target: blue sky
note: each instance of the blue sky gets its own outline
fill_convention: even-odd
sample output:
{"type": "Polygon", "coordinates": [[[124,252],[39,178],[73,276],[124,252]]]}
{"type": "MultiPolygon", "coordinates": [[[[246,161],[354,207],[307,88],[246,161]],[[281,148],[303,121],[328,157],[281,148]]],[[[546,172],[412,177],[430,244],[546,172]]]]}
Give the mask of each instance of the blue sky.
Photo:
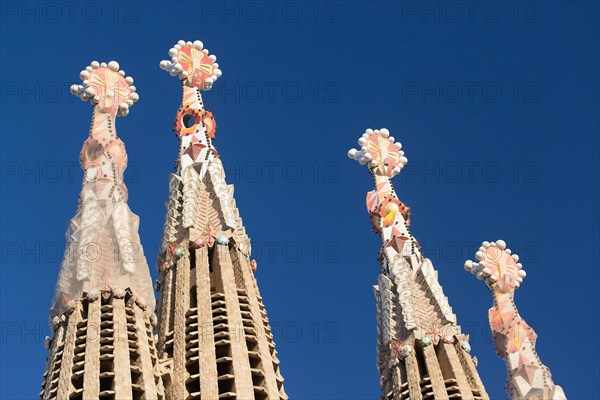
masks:
{"type": "Polygon", "coordinates": [[[505,368],[493,350],[486,315],[492,300],[484,285],[462,269],[481,241],[503,239],[520,255],[528,275],[515,298],[522,315],[539,332],[538,352],[570,399],[598,398],[599,170],[599,7],[597,2],[541,2],[425,3],[412,1],[382,2],[120,2],[27,3],[6,1],[1,3],[1,91],[2,226],[0,399],[30,399],[38,393],[44,369],[47,314],[60,261],[67,223],[75,213],[81,180],[78,155],[89,128],[91,108],[67,92],[90,61],[117,61],[134,80],[141,98],[128,117],[118,119],[117,129],[128,150],[130,165],[127,175],[131,209],[141,217],[140,233],[153,277],[162,229],[168,177],[177,155],[178,141],[170,129],[180,102],[180,84],[157,66],[177,39],[200,40],[217,56],[224,75],[205,97],[206,108],[214,112],[218,128],[215,144],[221,154],[258,261],[257,275],[277,343],[288,394],[294,399],[372,399],[379,395],[375,356],[375,309],[371,286],[376,282],[379,239],[372,233],[363,198],[373,185],[366,168],[345,157],[365,128],[387,127],[404,146],[410,163],[394,181],[399,197],[412,208],[412,230],[439,272],[439,279],[464,330],[469,332],[481,375],[492,398],[504,398],[505,368]]]}

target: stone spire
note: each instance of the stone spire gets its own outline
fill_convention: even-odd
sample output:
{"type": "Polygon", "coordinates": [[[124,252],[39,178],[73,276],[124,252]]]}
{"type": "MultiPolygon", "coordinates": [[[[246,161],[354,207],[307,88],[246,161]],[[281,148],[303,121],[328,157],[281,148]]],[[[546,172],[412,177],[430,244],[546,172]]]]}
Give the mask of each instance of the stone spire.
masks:
{"type": "Polygon", "coordinates": [[[489,310],[489,321],[493,336],[494,347],[500,358],[505,360],[508,372],[508,377],[506,389],[511,399],[549,399],[558,400],[567,399],[561,387],[554,384],[549,370],[541,361],[535,350],[537,336],[535,332],[520,315],[514,302],[514,292],[520,285],[526,275],[516,254],[511,254],[504,241],[499,240],[495,242],[484,242],[475,256],[480,262],[466,261],[465,269],[476,275],[478,279],[483,280],[493,296],[494,304],[489,310]]]}
{"type": "Polygon", "coordinates": [[[151,323],[151,318],[155,302],[149,271],[138,234],[139,218],[131,212],[127,204],[127,189],[123,181],[123,174],[127,164],[127,156],[123,142],[117,137],[115,123],[116,115],[127,115],[129,108],[138,98],[132,79],[119,69],[119,64],[112,60],[109,64],[93,62],[80,74],[83,84],[71,86],[71,92],[94,105],[94,109],[90,133],[82,148],[80,160],[84,175],[77,213],[70,223],[67,235],[67,247],[60,271],[51,310],[53,338],[47,338],[46,344],[49,351],[46,374],[40,396],[44,399],[162,399],[162,389],[151,323]]]}
{"type": "Polygon", "coordinates": [[[221,74],[215,56],[209,54],[200,41],[191,42],[179,41],[169,52],[171,60],[161,62],[160,67],[181,79],[183,94],[182,103],[175,120],[174,130],[180,142],[176,172],[169,176],[169,198],[159,261],[159,356],[166,366],[165,389],[167,399],[286,399],[271,330],[253,272],[257,263],[250,259],[250,240],[246,234],[233,195],[233,186],[226,183],[223,167],[218,154],[212,143],[216,132],[216,122],[211,112],[204,109],[201,90],[208,90],[221,74]]]}
{"type": "Polygon", "coordinates": [[[467,335],[463,335],[437,277],[431,261],[422,255],[418,243],[409,230],[410,222],[410,209],[400,201],[391,183],[391,178],[399,173],[407,162],[401,144],[390,137],[387,129],[376,130],[368,129],[359,140],[360,150],[352,149],[347,153],[349,157],[367,165],[375,181],[375,190],[367,193],[366,204],[374,231],[381,237],[382,244],[379,255],[381,269],[377,285],[373,286],[376,299],[378,335],[377,340],[377,362],[384,399],[449,399],[453,398],[472,399],[489,399],[476,369],[476,360],[469,355],[470,349],[467,335]]]}

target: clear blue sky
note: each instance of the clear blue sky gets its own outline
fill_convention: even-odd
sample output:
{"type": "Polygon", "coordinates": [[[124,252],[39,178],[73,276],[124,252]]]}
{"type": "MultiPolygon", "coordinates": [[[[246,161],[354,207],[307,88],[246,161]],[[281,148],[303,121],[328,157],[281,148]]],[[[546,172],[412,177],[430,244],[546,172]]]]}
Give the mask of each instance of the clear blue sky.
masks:
{"type": "Polygon", "coordinates": [[[78,73],[93,60],[118,62],[135,80],[140,97],[128,117],[118,119],[117,130],[127,146],[131,166],[127,174],[131,209],[141,217],[140,233],[153,276],[162,229],[168,177],[177,154],[178,142],[171,129],[180,101],[180,84],[157,66],[177,39],[200,39],[218,58],[224,75],[204,100],[217,119],[217,145],[258,259],[258,280],[273,327],[288,393],[293,399],[373,399],[379,395],[375,356],[375,307],[371,287],[377,280],[379,239],[371,231],[364,200],[373,183],[366,168],[345,157],[365,128],[387,127],[404,145],[410,164],[394,182],[401,199],[413,208],[412,231],[433,260],[445,292],[464,329],[470,332],[481,375],[492,398],[503,398],[506,373],[491,344],[486,320],[491,297],[483,284],[462,269],[464,260],[472,257],[478,242],[502,238],[521,255],[528,276],[516,297],[521,313],[539,334],[538,352],[570,399],[598,398],[599,134],[599,5],[591,1],[449,3],[393,2],[249,2],[121,2],[25,3],[8,1],[1,4],[2,162],[1,399],[33,399],[39,391],[46,353],[43,346],[49,304],[57,274],[67,223],[75,213],[81,178],[77,157],[90,127],[91,106],[68,94],[68,85],[79,82],[78,73]]]}

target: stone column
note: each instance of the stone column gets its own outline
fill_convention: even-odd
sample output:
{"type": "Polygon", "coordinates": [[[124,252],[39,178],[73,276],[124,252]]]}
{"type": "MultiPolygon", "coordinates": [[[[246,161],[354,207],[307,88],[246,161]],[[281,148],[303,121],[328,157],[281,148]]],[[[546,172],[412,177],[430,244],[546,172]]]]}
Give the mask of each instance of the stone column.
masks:
{"type": "Polygon", "coordinates": [[[124,400],[132,400],[132,384],[131,377],[129,348],[127,328],[127,318],[124,298],[113,298],[113,308],[114,350],[114,383],[115,399],[124,400]]]}
{"type": "Polygon", "coordinates": [[[454,346],[448,343],[440,343],[438,350],[438,353],[443,375],[444,375],[456,380],[456,385],[459,391],[460,397],[464,399],[473,398],[473,394],[472,391],[462,367],[454,346]]]}
{"type": "Polygon", "coordinates": [[[231,350],[237,399],[243,400],[250,399],[254,399],[253,385],[246,342],[244,339],[244,331],[240,307],[233,269],[228,247],[221,245],[215,245],[217,261],[219,263],[225,298],[229,326],[231,350]]]}
{"type": "Polygon", "coordinates": [[[86,339],[86,345],[84,366],[83,399],[94,399],[99,397],[100,387],[100,343],[101,337],[100,333],[101,327],[101,300],[99,300],[88,303],[88,315],[86,339]]]}
{"type": "Polygon", "coordinates": [[[174,378],[169,392],[167,398],[175,400],[184,399],[186,396],[185,379],[187,372],[185,364],[186,360],[186,317],[185,315],[189,307],[189,296],[190,290],[189,283],[190,267],[189,250],[184,245],[184,254],[177,262],[175,268],[175,299],[179,300],[174,303],[174,325],[173,366],[173,374],[174,378]]]}
{"type": "Polygon", "coordinates": [[[136,305],[134,305],[136,333],[137,339],[137,343],[139,347],[139,352],[140,358],[138,367],[139,367],[142,373],[142,388],[144,391],[146,400],[156,400],[159,392],[155,381],[154,366],[152,361],[150,345],[146,325],[147,318],[143,310],[136,305]]]}
{"type": "Polygon", "coordinates": [[[258,300],[258,290],[254,284],[254,277],[247,259],[242,254],[237,254],[240,261],[240,268],[251,310],[252,318],[258,342],[258,351],[260,355],[265,382],[264,389],[266,390],[268,399],[275,399],[279,398],[279,391],[278,391],[275,371],[273,365],[273,361],[266,335],[268,334],[265,330],[258,300]]]}
{"type": "Polygon", "coordinates": [[[208,250],[207,246],[195,251],[196,269],[196,283],[198,326],[199,350],[200,376],[200,385],[202,397],[206,399],[217,399],[219,391],[217,382],[217,367],[213,326],[213,319],[211,302],[211,284],[209,267],[208,250]]]}
{"type": "Polygon", "coordinates": [[[443,376],[440,368],[435,350],[433,345],[429,345],[422,348],[424,356],[425,362],[429,377],[431,381],[433,394],[436,400],[448,400],[448,396],[446,390],[443,376]]]}
{"type": "MultiPolygon", "coordinates": [[[[56,399],[68,399],[70,394],[74,392],[74,388],[71,379],[73,363],[73,357],[76,337],[77,325],[80,320],[82,307],[81,303],[77,301],[77,305],[74,311],[68,316],[65,337],[65,342],[63,351],[56,399]]],[[[96,302],[100,302],[99,298],[96,302]]]]}
{"type": "Polygon", "coordinates": [[[405,363],[407,375],[407,379],[409,384],[410,392],[410,400],[422,400],[422,397],[420,387],[420,377],[418,364],[415,353],[413,350],[405,359],[405,363]]]}

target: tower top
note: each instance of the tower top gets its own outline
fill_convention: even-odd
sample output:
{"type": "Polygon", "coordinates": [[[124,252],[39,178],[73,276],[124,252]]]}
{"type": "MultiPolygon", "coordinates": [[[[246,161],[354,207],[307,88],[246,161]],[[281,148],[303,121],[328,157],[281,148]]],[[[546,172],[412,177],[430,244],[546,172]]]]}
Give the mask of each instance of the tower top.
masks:
{"type": "Polygon", "coordinates": [[[88,137],[80,153],[80,161],[84,172],[77,213],[71,220],[67,233],[67,243],[59,274],[51,309],[53,320],[65,311],[73,310],[78,299],[85,295],[92,299],[97,297],[101,291],[112,291],[118,294],[130,291],[142,308],[146,308],[151,313],[154,309],[155,301],[151,278],[138,233],[139,219],[127,206],[128,192],[124,180],[124,172],[127,166],[127,155],[124,143],[117,137],[115,119],[116,115],[127,116],[130,106],[139,99],[132,77],[127,77],[116,61],[101,63],[94,61],[79,74],[83,84],[71,86],[71,92],[85,101],[89,101],[95,106],[88,137]]]}
{"type": "Polygon", "coordinates": [[[368,164],[371,173],[391,178],[399,173],[408,161],[402,150],[402,146],[400,142],[395,142],[395,138],[391,137],[388,129],[384,128],[377,130],[367,129],[357,143],[361,146],[361,150],[351,149],[348,152],[348,157],[357,160],[361,165],[368,164]]]}
{"type": "Polygon", "coordinates": [[[102,112],[109,114],[115,114],[119,116],[126,116],[129,112],[129,107],[139,100],[139,96],[136,92],[136,88],[133,84],[133,78],[129,76],[125,77],[125,71],[119,69],[119,65],[116,61],[104,62],[92,61],[88,67],[80,72],[80,77],[83,81],[81,85],[73,84],[70,89],[71,93],[81,98],[82,101],[90,101],[94,106],[98,106],[102,112]]]}
{"type": "Polygon", "coordinates": [[[374,179],[375,189],[367,193],[366,204],[373,229],[381,239],[379,254],[380,273],[377,284],[373,286],[377,307],[377,354],[381,388],[385,395],[380,398],[390,400],[400,398],[446,398],[450,397],[488,399],[469,352],[468,335],[463,334],[440,284],[432,262],[422,254],[418,243],[410,231],[410,208],[400,201],[390,180],[401,171],[408,161],[400,143],[395,141],[386,128],[377,130],[367,129],[359,140],[360,150],[352,149],[348,151],[348,156],[363,165],[367,165],[374,179]]]}
{"type": "Polygon", "coordinates": [[[222,73],[216,60],[216,55],[209,55],[208,49],[206,49],[201,41],[197,40],[193,42],[189,41],[180,40],[169,51],[169,55],[172,57],[170,61],[166,60],[161,61],[160,67],[171,74],[171,76],[178,76],[184,85],[197,88],[203,90],[209,90],[222,73]]]}
{"type": "Polygon", "coordinates": [[[506,388],[511,399],[538,399],[567,400],[563,389],[554,383],[549,369],[542,362],[536,350],[537,333],[526,322],[520,314],[514,301],[514,292],[519,287],[526,275],[517,255],[512,253],[502,239],[495,242],[484,241],[475,255],[478,262],[467,260],[465,264],[465,269],[484,282],[493,295],[493,305],[489,310],[488,316],[495,349],[500,358],[504,359],[508,372],[508,378],[506,388]]]}

